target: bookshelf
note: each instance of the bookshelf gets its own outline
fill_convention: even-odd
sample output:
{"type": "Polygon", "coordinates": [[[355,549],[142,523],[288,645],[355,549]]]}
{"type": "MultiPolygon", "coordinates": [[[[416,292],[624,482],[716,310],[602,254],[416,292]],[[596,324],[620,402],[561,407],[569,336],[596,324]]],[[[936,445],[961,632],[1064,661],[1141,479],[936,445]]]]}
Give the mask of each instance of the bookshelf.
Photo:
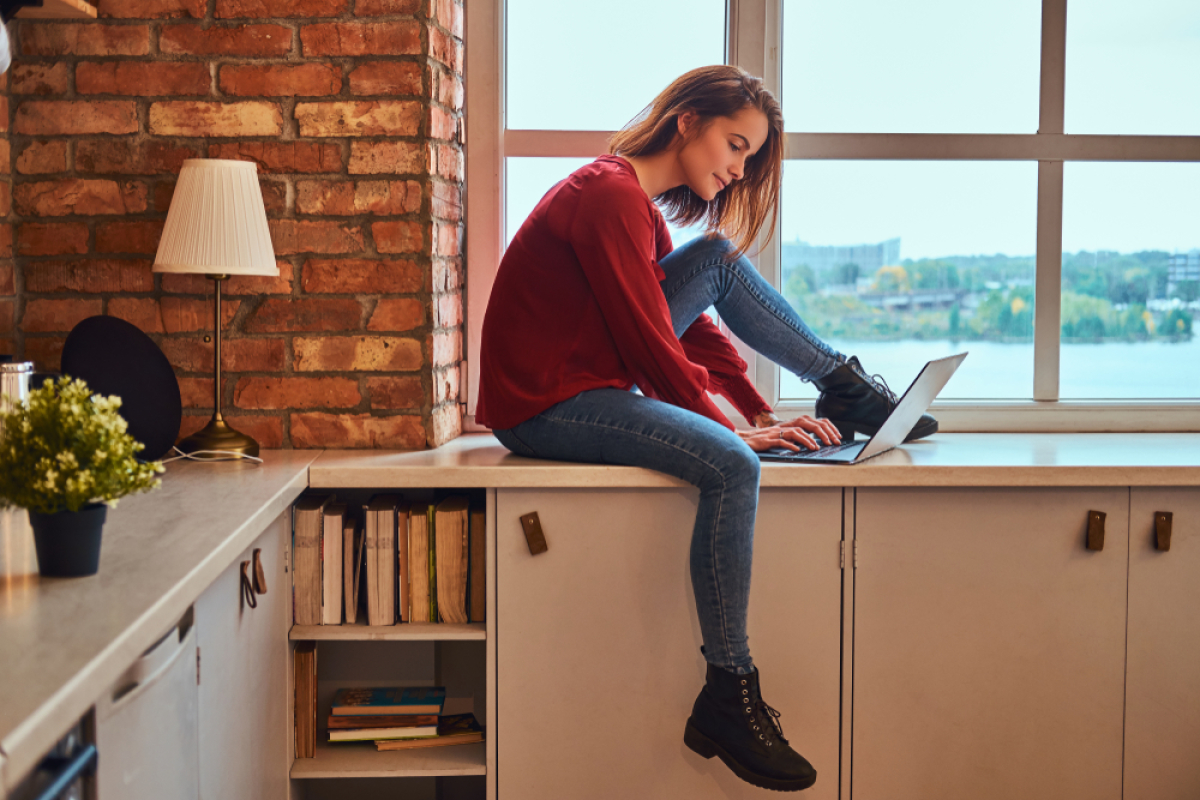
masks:
{"type": "MultiPolygon", "coordinates": [[[[361,614],[358,624],[320,625],[288,625],[289,647],[301,642],[317,642],[317,743],[314,758],[291,758],[288,767],[292,800],[330,800],[350,796],[363,800],[381,800],[401,795],[412,800],[480,800],[493,795],[494,772],[489,769],[489,753],[494,758],[493,729],[488,722],[494,678],[487,667],[494,655],[493,598],[494,491],[467,489],[406,488],[397,492],[413,503],[435,502],[449,494],[465,494],[486,509],[487,622],[458,624],[409,622],[386,626],[367,626],[361,614]],[[325,724],[336,689],[399,685],[447,687],[446,714],[472,712],[487,732],[483,743],[398,751],[378,751],[373,742],[328,743],[325,724]]],[[[349,507],[362,507],[372,495],[389,491],[382,487],[375,489],[339,489],[336,496],[349,507]]]]}

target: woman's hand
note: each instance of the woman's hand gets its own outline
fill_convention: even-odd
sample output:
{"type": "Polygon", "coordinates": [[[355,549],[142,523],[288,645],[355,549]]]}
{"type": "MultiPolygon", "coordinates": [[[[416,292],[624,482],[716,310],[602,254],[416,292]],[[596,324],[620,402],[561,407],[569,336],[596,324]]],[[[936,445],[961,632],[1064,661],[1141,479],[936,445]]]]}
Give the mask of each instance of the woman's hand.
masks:
{"type": "MultiPolygon", "coordinates": [[[[842,440],[835,426],[828,419],[819,419],[803,415],[785,423],[777,421],[764,427],[757,427],[753,430],[737,431],[738,435],[756,452],[762,452],[772,448],[780,448],[796,452],[803,447],[809,450],[819,449],[822,445],[837,444],[842,440]],[[820,444],[812,434],[821,438],[820,444]]],[[[761,419],[771,412],[764,412],[754,419],[757,426],[761,419]]]]}

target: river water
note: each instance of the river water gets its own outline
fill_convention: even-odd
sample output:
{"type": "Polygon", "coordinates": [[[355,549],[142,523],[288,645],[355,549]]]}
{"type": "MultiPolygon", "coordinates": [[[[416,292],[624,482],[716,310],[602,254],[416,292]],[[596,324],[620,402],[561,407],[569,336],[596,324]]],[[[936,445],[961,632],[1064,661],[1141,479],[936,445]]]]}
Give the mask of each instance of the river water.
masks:
{"type": "MultiPolygon", "coordinates": [[[[1121,342],[1097,344],[1062,344],[1060,360],[1060,398],[1065,400],[1140,399],[1200,399],[1200,336],[1188,342],[1121,342]]],[[[1033,345],[989,342],[907,341],[887,342],[839,342],[832,339],[829,344],[843,353],[858,356],[867,372],[881,374],[899,395],[928,360],[965,351],[971,353],[942,392],[940,399],[1031,399],[1033,383],[1033,345]]],[[[809,399],[817,397],[814,388],[788,372],[781,376],[781,399],[809,399]]]]}

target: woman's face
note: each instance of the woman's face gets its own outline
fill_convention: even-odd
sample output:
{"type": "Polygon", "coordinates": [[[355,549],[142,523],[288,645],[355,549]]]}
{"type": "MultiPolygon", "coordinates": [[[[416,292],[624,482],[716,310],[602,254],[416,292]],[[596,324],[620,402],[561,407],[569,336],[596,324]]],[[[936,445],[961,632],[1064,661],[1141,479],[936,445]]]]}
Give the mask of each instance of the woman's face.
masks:
{"type": "MultiPolygon", "coordinates": [[[[768,121],[766,115],[756,107],[747,107],[730,117],[716,117],[694,138],[684,144],[679,151],[679,161],[683,171],[686,185],[706,201],[712,201],[720,191],[734,181],[743,178],[746,160],[757,152],[768,137],[768,121]]],[[[700,122],[694,113],[688,112],[679,117],[681,133],[685,133],[700,122]]]]}

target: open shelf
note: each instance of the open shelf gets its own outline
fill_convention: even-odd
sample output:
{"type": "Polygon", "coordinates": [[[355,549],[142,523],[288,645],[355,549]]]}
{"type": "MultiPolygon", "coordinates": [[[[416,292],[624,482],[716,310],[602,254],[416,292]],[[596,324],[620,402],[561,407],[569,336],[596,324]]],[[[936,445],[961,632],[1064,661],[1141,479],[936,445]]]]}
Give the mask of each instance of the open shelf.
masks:
{"type": "Polygon", "coordinates": [[[402,623],[390,626],[344,625],[292,626],[288,637],[294,641],[350,641],[354,640],[391,641],[486,640],[486,623],[453,624],[443,623],[402,623]]]}
{"type": "Polygon", "coordinates": [[[14,16],[19,19],[93,19],[97,17],[97,9],[94,5],[83,0],[44,0],[42,6],[27,6],[20,9],[14,16]]]}
{"type": "Polygon", "coordinates": [[[373,742],[339,743],[334,744],[318,742],[313,759],[294,759],[290,774],[292,779],[398,777],[424,777],[470,775],[486,775],[485,743],[480,743],[398,751],[377,751],[373,742]]]}

